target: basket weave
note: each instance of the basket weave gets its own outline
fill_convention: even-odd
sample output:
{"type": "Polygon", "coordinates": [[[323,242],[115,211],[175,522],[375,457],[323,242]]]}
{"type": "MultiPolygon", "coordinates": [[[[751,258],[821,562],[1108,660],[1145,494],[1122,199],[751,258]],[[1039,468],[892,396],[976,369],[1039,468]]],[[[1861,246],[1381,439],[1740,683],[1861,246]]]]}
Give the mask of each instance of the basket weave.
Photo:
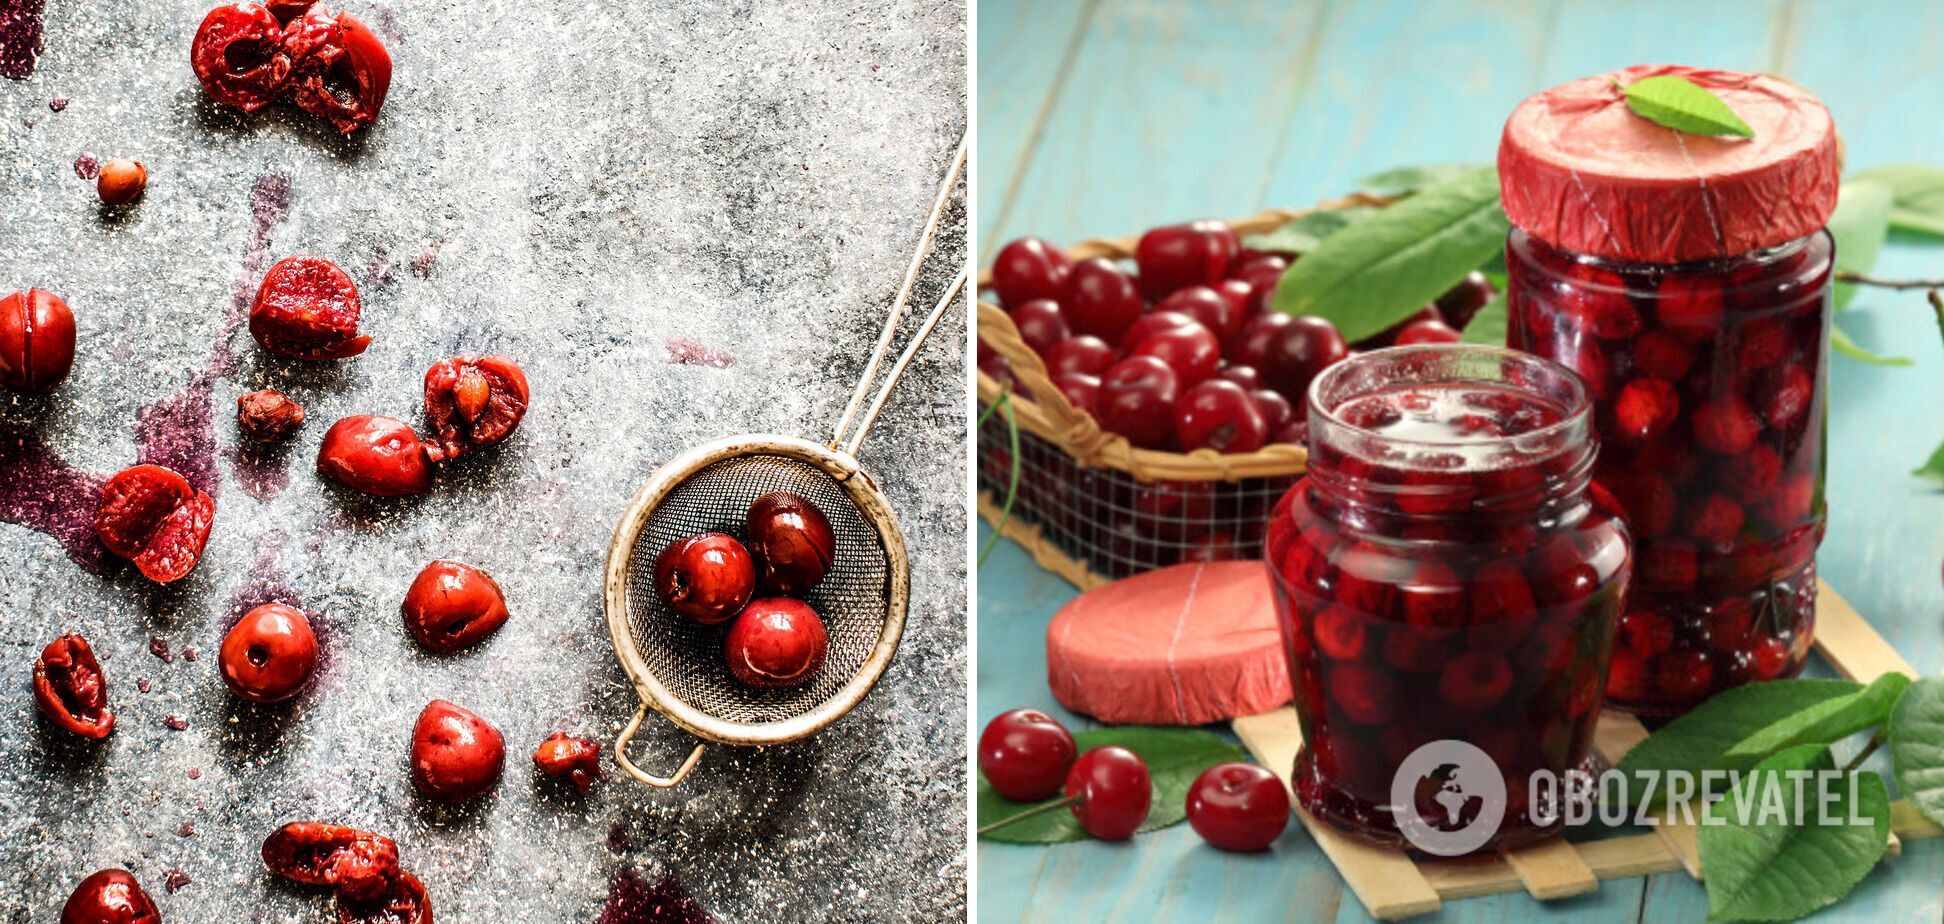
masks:
{"type": "MultiPolygon", "coordinates": [[[[979,276],[978,340],[1008,360],[1016,385],[1010,401],[1020,433],[1020,487],[1004,532],[1077,585],[1089,586],[1182,561],[1258,557],[1270,506],[1304,473],[1307,454],[1302,447],[1277,443],[1252,453],[1226,454],[1207,449],[1181,453],[1136,448],[1066,400],[1004,310],[984,298],[992,275],[989,266],[979,276]]],[[[981,516],[997,527],[1012,467],[1008,427],[1001,414],[993,414],[978,435],[981,516]]],[[[1312,211],[1387,206],[1394,198],[1361,193],[1321,203],[1313,209],[1275,209],[1226,223],[1239,235],[1264,234],[1312,211]]],[[[1095,257],[1132,259],[1139,235],[1087,241],[1065,251],[1074,262],[1095,257]]],[[[1006,386],[981,371],[976,374],[981,410],[996,402],[1006,386]]]]}

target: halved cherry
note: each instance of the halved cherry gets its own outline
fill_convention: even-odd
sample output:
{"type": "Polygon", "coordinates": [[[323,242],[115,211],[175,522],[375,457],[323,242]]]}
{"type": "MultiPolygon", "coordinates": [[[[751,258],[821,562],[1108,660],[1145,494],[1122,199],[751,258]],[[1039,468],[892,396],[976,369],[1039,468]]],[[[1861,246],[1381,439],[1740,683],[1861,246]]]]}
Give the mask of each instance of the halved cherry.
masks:
{"type": "Polygon", "coordinates": [[[408,631],[421,645],[434,652],[451,653],[465,648],[494,633],[510,617],[501,588],[486,572],[463,563],[437,559],[424,567],[409,588],[401,608],[408,631]]]}
{"type": "Polygon", "coordinates": [[[301,360],[324,360],[345,358],[363,353],[372,339],[357,332],[362,306],[354,283],[346,273],[328,260],[310,255],[294,255],[279,261],[266,273],[251,308],[248,325],[253,338],[268,352],[301,360]]]}
{"type": "Polygon", "coordinates": [[[490,447],[506,439],[517,428],[529,405],[528,381],[518,363],[505,355],[489,355],[476,358],[458,357],[440,361],[429,368],[424,378],[425,412],[432,426],[433,439],[426,448],[433,462],[456,458],[473,449],[490,447]]]}
{"type": "Polygon", "coordinates": [[[319,473],[361,492],[378,497],[396,497],[427,493],[432,488],[433,472],[426,447],[409,425],[392,418],[369,415],[358,415],[341,419],[327,431],[320,446],[317,464],[319,473]]]}
{"type": "Polygon", "coordinates": [[[392,879],[399,875],[397,844],[384,836],[346,826],[300,821],[285,824],[265,839],[260,852],[264,865],[273,873],[300,884],[336,887],[342,894],[358,897],[377,895],[386,891],[392,879]]]}
{"type": "Polygon", "coordinates": [[[238,107],[247,112],[262,109],[285,91],[293,62],[283,43],[284,27],[272,10],[253,2],[223,4],[211,10],[198,28],[191,47],[191,65],[204,90],[219,104],[238,107]]]}
{"type": "Polygon", "coordinates": [[[45,646],[33,667],[33,688],[37,707],[55,725],[74,734],[96,739],[105,738],[113,731],[115,716],[107,701],[107,680],[86,639],[75,633],[67,633],[45,646]]]}
{"type": "Polygon", "coordinates": [[[360,899],[339,893],[338,908],[340,924],[433,924],[432,906],[423,883],[411,873],[401,871],[390,883],[388,888],[381,894],[368,899],[360,899]]]}
{"type": "Polygon", "coordinates": [[[378,36],[355,16],[316,5],[286,27],[284,44],[292,60],[287,94],[293,103],[311,114],[327,119],[340,132],[347,135],[375,120],[388,94],[393,61],[378,36]]]}
{"type": "Polygon", "coordinates": [[[185,577],[195,567],[206,544],[214,513],[214,501],[206,494],[196,490],[181,475],[165,467],[145,464],[120,471],[105,484],[95,523],[96,535],[108,550],[135,563],[144,576],[161,584],[185,577]]]}

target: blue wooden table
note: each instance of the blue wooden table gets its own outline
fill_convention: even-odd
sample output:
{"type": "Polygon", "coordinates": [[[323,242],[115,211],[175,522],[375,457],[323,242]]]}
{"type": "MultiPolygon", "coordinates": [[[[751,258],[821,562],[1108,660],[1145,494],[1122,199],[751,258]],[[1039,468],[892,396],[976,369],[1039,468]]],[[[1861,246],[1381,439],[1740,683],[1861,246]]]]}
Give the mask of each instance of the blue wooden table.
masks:
{"type": "MultiPolygon", "coordinates": [[[[1353,189],[1359,176],[1410,163],[1491,161],[1505,114],[1525,95],[1570,78],[1644,62],[1688,63],[1778,73],[1812,89],[1833,109],[1853,171],[1893,162],[1944,163],[1944,5],[1911,2],[1336,2],[1193,3],[1187,0],[985,0],[978,9],[978,233],[982,261],[1013,237],[1032,233],[1063,244],[1198,217],[1242,217],[1268,206],[1300,206],[1353,189]]],[[[1863,292],[1841,320],[1861,344],[1916,359],[1915,368],[1882,369],[1836,359],[1831,374],[1829,533],[1821,555],[1823,573],[1921,671],[1944,669],[1944,494],[1907,475],[1944,437],[1944,359],[1928,309],[1912,293],[1863,292]]],[[[981,920],[1367,920],[1362,908],[1297,825],[1267,855],[1229,856],[1204,846],[1185,824],[1120,845],[978,846],[978,912],[981,920]]],[[[1058,709],[1045,684],[1043,627],[1075,590],[1004,541],[979,572],[977,722],[1015,706],[1041,707],[1082,728],[1090,723],[1058,709]]],[[[1447,902],[1441,916],[1455,920],[1703,921],[1705,891],[1682,873],[1608,882],[1594,895],[1544,905],[1519,894],[1447,902]]],[[[1818,921],[1944,921],[1944,841],[1912,842],[1818,921]]],[[[1944,276],[1944,243],[1892,239],[1876,270],[1888,276],[1944,276]]]]}

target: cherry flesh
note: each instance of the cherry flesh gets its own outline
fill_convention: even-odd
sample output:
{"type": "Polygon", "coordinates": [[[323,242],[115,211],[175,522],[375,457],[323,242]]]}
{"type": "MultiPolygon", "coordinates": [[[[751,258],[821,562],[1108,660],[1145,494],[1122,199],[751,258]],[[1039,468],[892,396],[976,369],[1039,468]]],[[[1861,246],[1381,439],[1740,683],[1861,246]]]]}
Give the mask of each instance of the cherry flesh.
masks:
{"type": "Polygon", "coordinates": [[[319,473],[348,487],[374,497],[399,497],[428,493],[432,488],[433,468],[426,446],[410,426],[393,418],[370,415],[357,415],[339,420],[326,433],[320,446],[317,463],[319,473]]]}
{"type": "Polygon", "coordinates": [[[260,444],[273,444],[288,439],[303,423],[305,415],[302,405],[275,389],[264,389],[240,395],[238,399],[237,420],[239,433],[245,438],[260,444]]]}
{"type": "Polygon", "coordinates": [[[474,450],[495,446],[510,436],[520,423],[529,405],[528,381],[518,363],[505,355],[489,355],[476,358],[461,357],[444,360],[431,366],[424,376],[424,403],[433,439],[426,443],[427,457],[435,463],[457,458],[474,450]]]}
{"type": "Polygon", "coordinates": [[[1135,447],[1157,449],[1167,447],[1174,437],[1172,411],[1180,392],[1179,378],[1164,361],[1152,356],[1137,356],[1122,360],[1110,368],[1102,378],[1096,402],[1096,417],[1103,428],[1126,437],[1135,447]]]}
{"type": "Polygon", "coordinates": [[[788,492],[776,492],[760,497],[750,505],[745,518],[745,538],[761,586],[772,593],[800,596],[817,586],[827,574],[835,559],[834,533],[824,513],[807,498],[788,492]]]}
{"type": "Polygon", "coordinates": [[[1038,710],[1021,708],[1003,712],[988,723],[980,736],[978,755],[980,769],[989,784],[1002,796],[1013,801],[1037,801],[1050,798],[1061,791],[1077,753],[1075,741],[1071,733],[1050,716],[1038,710]]]}
{"type": "Polygon", "coordinates": [[[449,654],[471,646],[496,632],[510,617],[501,588],[486,571],[457,561],[435,560],[424,567],[411,584],[400,608],[408,631],[421,646],[436,653],[449,654]]]}
{"type": "Polygon", "coordinates": [[[999,251],[992,268],[992,285],[1002,306],[1011,309],[1038,299],[1058,301],[1062,294],[1072,264],[1065,254],[1041,239],[1028,237],[1010,242],[999,251]]]}
{"type": "Polygon", "coordinates": [[[256,703],[273,703],[291,699],[308,683],[318,663],[317,641],[306,615],[287,605],[271,603],[256,607],[246,613],[226,635],[219,652],[219,665],[223,680],[237,696],[256,703]]]}
{"type": "Polygon", "coordinates": [[[194,35],[191,50],[191,65],[205,92],[219,104],[237,107],[249,113],[265,107],[282,95],[288,84],[292,61],[284,45],[284,25],[270,10],[253,3],[229,3],[211,9],[194,35]]]}
{"type": "Polygon", "coordinates": [[[395,842],[381,835],[345,826],[301,821],[284,824],[265,839],[260,851],[263,863],[272,873],[299,884],[332,887],[352,896],[370,896],[383,893],[392,879],[399,875],[399,853],[395,842]]]}
{"type": "Polygon", "coordinates": [[[1191,826],[1204,841],[1223,850],[1243,852],[1264,850],[1282,834],[1291,816],[1291,804],[1288,791],[1280,779],[1261,765],[1236,762],[1216,765],[1202,772],[1193,783],[1187,796],[1186,811],[1191,826]]]}
{"type": "Polygon", "coordinates": [[[89,644],[80,634],[68,633],[45,646],[32,667],[32,685],[37,708],[56,727],[85,738],[104,739],[114,730],[115,714],[108,704],[107,680],[89,644]]]}
{"type": "Polygon", "coordinates": [[[1123,840],[1132,836],[1147,819],[1152,803],[1153,791],[1149,771],[1140,756],[1121,746],[1103,746],[1088,751],[1075,760],[1065,781],[1064,795],[1075,800],[1068,807],[1089,835],[1100,840],[1123,840]]]}
{"type": "Polygon", "coordinates": [[[0,299],[0,387],[31,393],[50,391],[69,375],[75,357],[76,329],[71,309],[60,297],[48,291],[30,288],[24,292],[14,292],[0,299]]]}
{"type": "Polygon", "coordinates": [[[1097,336],[1110,343],[1118,343],[1125,332],[1142,314],[1145,303],[1134,279],[1109,259],[1096,257],[1079,262],[1071,269],[1059,301],[1065,310],[1068,322],[1076,333],[1097,336]]]}
{"type": "Polygon", "coordinates": [[[709,533],[673,541],[657,557],[655,567],[655,586],[665,604],[678,614],[705,625],[723,624],[734,617],[752,598],[756,581],[756,571],[752,556],[740,541],[723,533],[709,533]]]}
{"type": "Polygon", "coordinates": [[[291,60],[286,93],[291,102],[313,115],[326,119],[341,133],[347,135],[376,120],[388,93],[393,61],[378,36],[356,16],[315,5],[286,27],[283,45],[291,60]]]}
{"type": "Polygon", "coordinates": [[[1242,387],[1231,382],[1217,379],[1203,382],[1189,389],[1178,401],[1175,411],[1176,448],[1185,453],[1204,448],[1224,453],[1247,453],[1260,449],[1268,441],[1269,429],[1258,404],[1242,387]]]}
{"type": "Polygon", "coordinates": [[[346,358],[364,352],[372,338],[357,333],[362,307],[354,282],[338,266],[323,258],[298,254],[279,261],[265,275],[251,308],[248,324],[252,336],[263,349],[276,355],[303,360],[322,360],[346,358]]]}
{"type": "Polygon", "coordinates": [[[579,791],[585,793],[599,777],[600,744],[584,739],[570,736],[563,732],[555,732],[540,744],[533,756],[533,761],[537,770],[547,777],[570,780],[579,791]]]}
{"type": "Polygon", "coordinates": [[[759,688],[792,688],[811,682],[821,669],[827,655],[828,639],[823,622],[807,603],[788,597],[771,597],[754,600],[735,618],[725,640],[725,656],[731,672],[744,685],[759,688]]]}
{"type": "Polygon", "coordinates": [[[95,523],[96,535],[110,552],[133,561],[144,576],[161,584],[179,580],[195,568],[206,545],[214,514],[214,500],[191,486],[179,473],[157,465],[138,465],[115,474],[104,487],[95,523]]]}
{"type": "Polygon", "coordinates": [[[1058,303],[1050,299],[1035,299],[1020,304],[1008,312],[1010,318],[1029,347],[1039,354],[1044,355],[1056,344],[1070,337],[1069,327],[1058,303]]]}
{"type": "Polygon", "coordinates": [[[445,700],[434,700],[423,709],[414,727],[411,752],[412,778],[418,792],[433,800],[452,803],[469,801],[485,794],[497,784],[503,768],[505,752],[503,736],[495,727],[473,712],[445,700]]]}
{"type": "Polygon", "coordinates": [[[160,924],[162,919],[155,903],[145,892],[132,874],[120,869],[103,869],[85,878],[70,895],[61,912],[60,924],[160,924]]]}
{"type": "Polygon", "coordinates": [[[1240,252],[1240,242],[1234,231],[1224,224],[1214,221],[1197,221],[1191,223],[1154,228],[1146,232],[1137,244],[1135,259],[1140,271],[1142,287],[1151,298],[1158,299],[1176,290],[1195,285],[1215,286],[1227,277],[1230,266],[1240,252]]]}
{"type": "Polygon", "coordinates": [[[380,894],[369,898],[355,898],[340,892],[338,899],[338,917],[340,924],[433,924],[432,906],[425,886],[417,877],[408,872],[400,871],[380,894]]]}

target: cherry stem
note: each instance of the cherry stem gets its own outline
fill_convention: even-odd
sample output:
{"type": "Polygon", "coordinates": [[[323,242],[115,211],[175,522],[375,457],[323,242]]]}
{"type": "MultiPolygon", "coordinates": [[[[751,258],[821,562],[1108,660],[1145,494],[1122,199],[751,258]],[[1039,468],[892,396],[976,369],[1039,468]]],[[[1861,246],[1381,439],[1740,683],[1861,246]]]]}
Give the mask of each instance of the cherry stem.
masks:
{"type": "Polygon", "coordinates": [[[1839,271],[1835,273],[1836,281],[1898,290],[1919,289],[1935,289],[1944,288],[1944,279],[1909,279],[1905,280],[1885,279],[1851,271],[1839,271]]]}
{"type": "Polygon", "coordinates": [[[991,832],[1018,822],[1024,819],[1066,807],[1078,801],[1079,796],[1073,795],[1042,804],[981,827],[977,831],[978,836],[983,836],[991,832]]]}

